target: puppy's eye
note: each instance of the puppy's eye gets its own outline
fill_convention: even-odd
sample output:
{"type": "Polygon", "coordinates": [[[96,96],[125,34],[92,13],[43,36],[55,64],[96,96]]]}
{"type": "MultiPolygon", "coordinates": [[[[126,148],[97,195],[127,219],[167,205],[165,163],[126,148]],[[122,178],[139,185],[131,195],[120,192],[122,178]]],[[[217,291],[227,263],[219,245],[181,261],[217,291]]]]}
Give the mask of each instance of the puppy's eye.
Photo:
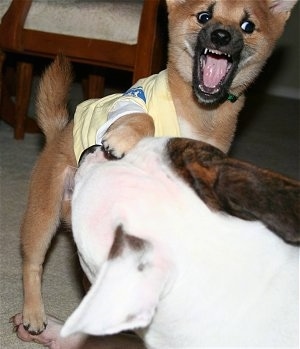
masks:
{"type": "Polygon", "coordinates": [[[212,17],[212,14],[209,12],[204,11],[206,12],[201,12],[197,14],[197,19],[199,23],[204,24],[209,21],[212,17]]]}
{"type": "Polygon", "coordinates": [[[255,29],[255,24],[253,22],[249,21],[243,21],[240,26],[241,26],[241,28],[245,33],[249,34],[253,33],[253,32],[255,29]]]}

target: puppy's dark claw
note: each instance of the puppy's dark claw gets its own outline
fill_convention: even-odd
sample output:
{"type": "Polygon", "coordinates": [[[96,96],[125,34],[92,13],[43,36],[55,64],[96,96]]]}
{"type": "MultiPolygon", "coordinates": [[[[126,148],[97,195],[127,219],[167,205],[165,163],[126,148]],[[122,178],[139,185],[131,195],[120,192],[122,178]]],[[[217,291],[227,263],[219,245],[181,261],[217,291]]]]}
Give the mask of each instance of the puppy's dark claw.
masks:
{"type": "Polygon", "coordinates": [[[123,153],[121,157],[118,157],[114,155],[114,150],[109,149],[109,147],[104,147],[103,145],[102,150],[106,159],[109,160],[117,160],[123,157],[124,155],[123,153]]]}
{"type": "Polygon", "coordinates": [[[43,326],[43,328],[39,330],[29,330],[30,326],[30,324],[25,325],[23,324],[24,329],[30,334],[36,336],[40,334],[46,329],[47,325],[44,321],[43,326]]]}
{"type": "Polygon", "coordinates": [[[44,331],[44,330],[45,329],[36,331],[30,330],[27,329],[27,332],[31,335],[36,336],[40,334],[44,331]]]}

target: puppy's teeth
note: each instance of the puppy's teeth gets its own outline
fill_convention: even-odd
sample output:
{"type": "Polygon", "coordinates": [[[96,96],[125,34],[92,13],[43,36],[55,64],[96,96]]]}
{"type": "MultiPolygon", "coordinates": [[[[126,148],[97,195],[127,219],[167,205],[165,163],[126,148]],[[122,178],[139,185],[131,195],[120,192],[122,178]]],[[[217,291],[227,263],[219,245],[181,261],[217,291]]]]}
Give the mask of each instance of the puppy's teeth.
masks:
{"type": "Polygon", "coordinates": [[[209,51],[208,48],[205,48],[204,52],[205,56],[208,52],[209,51]]]}

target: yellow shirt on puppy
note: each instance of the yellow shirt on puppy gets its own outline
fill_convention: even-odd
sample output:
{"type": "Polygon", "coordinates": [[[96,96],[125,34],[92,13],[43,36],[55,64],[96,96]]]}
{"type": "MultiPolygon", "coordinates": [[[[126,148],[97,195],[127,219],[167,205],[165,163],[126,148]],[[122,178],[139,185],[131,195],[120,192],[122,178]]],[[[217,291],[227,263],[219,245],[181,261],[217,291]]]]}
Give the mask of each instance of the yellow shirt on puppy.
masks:
{"type": "Polygon", "coordinates": [[[74,142],[74,149],[77,161],[78,161],[82,152],[91,145],[100,144],[103,136],[111,124],[117,119],[130,113],[139,112],[144,112],[150,115],[153,119],[155,127],[155,136],[180,136],[180,131],[177,117],[168,84],[166,71],[165,70],[157,74],[140,80],[124,94],[113,94],[100,99],[94,99],[88,100],[78,105],[74,117],[74,128],[73,132],[74,142]]]}

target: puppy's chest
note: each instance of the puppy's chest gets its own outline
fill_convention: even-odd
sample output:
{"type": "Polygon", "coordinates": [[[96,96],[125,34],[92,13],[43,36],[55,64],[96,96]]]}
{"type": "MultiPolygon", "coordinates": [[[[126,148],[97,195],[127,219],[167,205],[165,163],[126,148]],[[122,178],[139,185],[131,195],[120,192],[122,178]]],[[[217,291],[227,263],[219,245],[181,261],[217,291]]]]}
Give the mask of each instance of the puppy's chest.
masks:
{"type": "Polygon", "coordinates": [[[202,127],[199,123],[199,125],[194,125],[189,121],[181,117],[178,117],[181,137],[184,137],[193,139],[201,141],[207,142],[210,136],[209,128],[202,127]]]}

